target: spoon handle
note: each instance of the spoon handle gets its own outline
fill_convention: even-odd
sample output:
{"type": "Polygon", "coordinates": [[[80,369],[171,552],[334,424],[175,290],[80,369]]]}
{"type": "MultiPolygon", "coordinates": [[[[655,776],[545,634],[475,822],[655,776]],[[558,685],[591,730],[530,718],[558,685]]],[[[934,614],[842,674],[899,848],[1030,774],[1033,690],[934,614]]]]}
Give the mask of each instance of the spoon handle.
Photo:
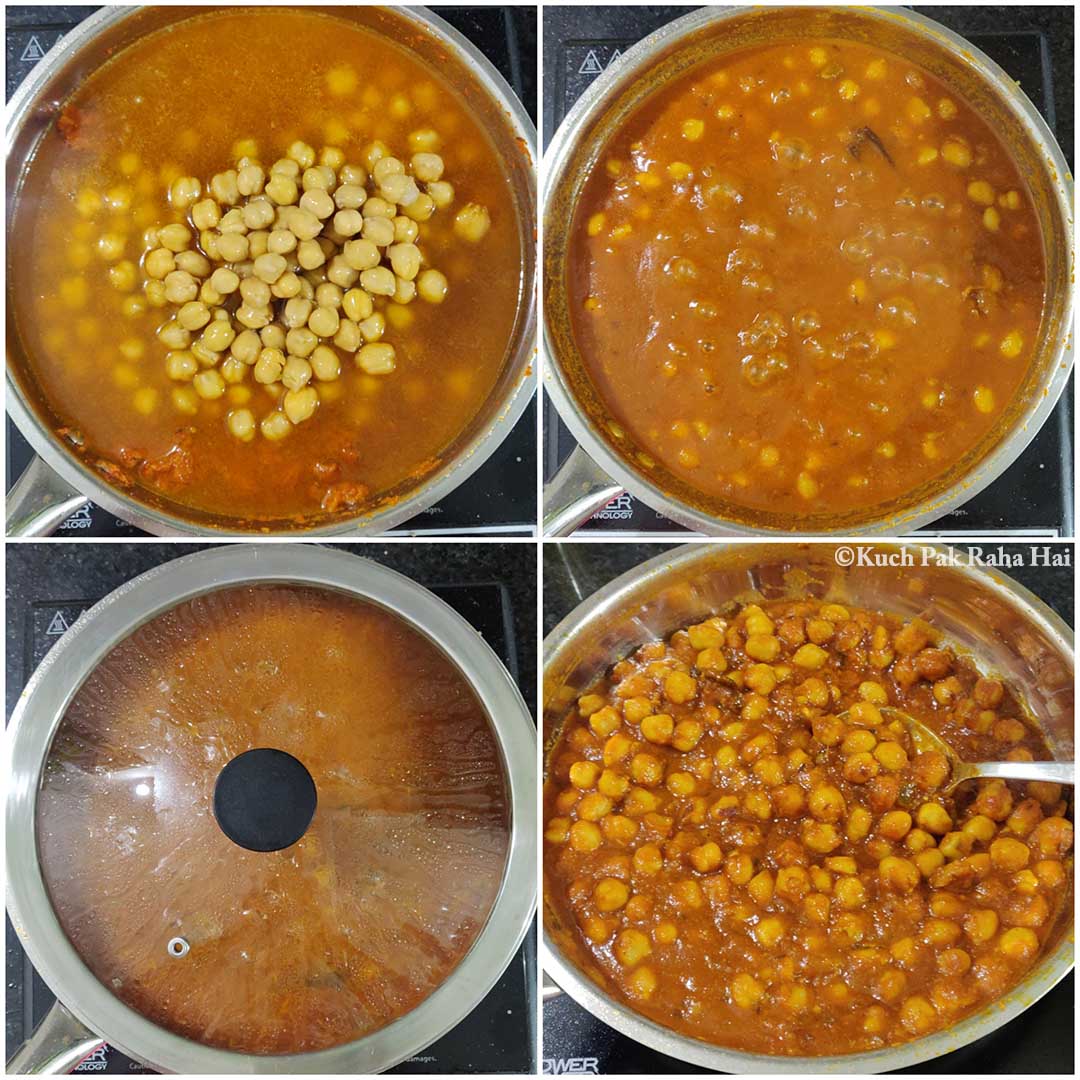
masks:
{"type": "Polygon", "coordinates": [[[1008,780],[1039,781],[1071,785],[1075,785],[1075,766],[1073,762],[1006,762],[984,763],[963,763],[961,769],[963,775],[956,779],[982,778],[999,778],[1008,780]]]}

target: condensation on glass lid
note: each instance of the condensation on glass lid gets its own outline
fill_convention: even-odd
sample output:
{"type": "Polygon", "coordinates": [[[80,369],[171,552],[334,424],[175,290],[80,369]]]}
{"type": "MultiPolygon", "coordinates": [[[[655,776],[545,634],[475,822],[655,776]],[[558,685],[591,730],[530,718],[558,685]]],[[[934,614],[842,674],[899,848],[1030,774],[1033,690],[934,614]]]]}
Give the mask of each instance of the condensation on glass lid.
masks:
{"type": "Polygon", "coordinates": [[[507,793],[499,748],[482,706],[456,666],[422,635],[383,609],[336,593],[293,586],[236,587],[184,603],[136,631],[113,650],[84,683],[64,717],[46,763],[38,805],[38,839],[44,877],[63,929],[94,975],[128,1006],[173,1032],[211,1046],[252,1054],[302,1053],[339,1045],[373,1032],[417,1006],[450,975],[479,934],[499,891],[510,836],[507,793]],[[318,796],[308,825],[302,815],[311,810],[305,773],[318,796]],[[251,851],[250,837],[272,849],[251,851]]]}

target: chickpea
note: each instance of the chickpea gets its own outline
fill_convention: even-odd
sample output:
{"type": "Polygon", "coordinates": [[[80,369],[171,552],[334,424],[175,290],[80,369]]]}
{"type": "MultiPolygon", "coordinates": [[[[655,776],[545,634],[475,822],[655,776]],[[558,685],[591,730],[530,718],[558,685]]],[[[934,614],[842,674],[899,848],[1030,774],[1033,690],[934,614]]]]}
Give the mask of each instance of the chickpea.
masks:
{"type": "Polygon", "coordinates": [[[381,312],[375,312],[372,316],[358,323],[358,329],[362,338],[367,342],[375,342],[380,340],[385,330],[385,319],[381,312]]]}
{"type": "Polygon", "coordinates": [[[195,358],[188,350],[176,350],[169,353],[166,359],[166,373],[171,380],[186,382],[191,381],[198,371],[198,364],[195,358]]]}
{"type": "Polygon", "coordinates": [[[838,788],[830,784],[821,784],[812,789],[809,796],[809,808],[812,815],[819,821],[831,823],[836,823],[843,817],[846,807],[844,797],[838,788]]]}
{"type": "Polygon", "coordinates": [[[786,926],[781,918],[773,916],[768,916],[760,919],[752,929],[752,933],[756,941],[764,948],[774,948],[780,944],[786,933],[786,926]]]}
{"type": "Polygon", "coordinates": [[[732,1003],[740,1008],[749,1009],[754,1008],[765,994],[765,987],[761,982],[748,973],[740,972],[731,980],[729,991],[732,1003]]]}
{"type": "Polygon", "coordinates": [[[456,215],[454,221],[454,231],[457,236],[470,243],[479,243],[487,234],[490,229],[491,223],[490,216],[486,208],[475,203],[467,203],[456,215]]]}
{"type": "Polygon", "coordinates": [[[453,185],[446,181],[441,180],[426,183],[426,198],[430,200],[435,209],[445,209],[453,203],[455,192],[453,185]]]}
{"type": "Polygon", "coordinates": [[[1020,870],[1027,866],[1030,859],[1030,852],[1027,846],[1021,841],[1008,837],[999,837],[990,844],[990,855],[992,863],[997,868],[1008,871],[1015,871],[1020,870]]]}
{"type": "Polygon", "coordinates": [[[879,878],[883,886],[901,894],[912,892],[917,886],[921,878],[920,872],[915,864],[904,858],[888,856],[879,862],[879,878]]]}
{"type": "Polygon", "coordinates": [[[283,406],[286,415],[292,424],[298,424],[310,418],[314,413],[318,404],[318,393],[313,387],[305,386],[298,390],[291,390],[284,395],[283,406]]]}
{"type": "Polygon", "coordinates": [[[315,378],[321,382],[331,382],[339,378],[341,369],[340,360],[337,353],[332,349],[324,345],[320,345],[315,348],[309,358],[309,362],[315,378]]]}
{"type": "Polygon", "coordinates": [[[317,337],[324,338],[332,338],[339,330],[340,320],[337,312],[333,307],[319,306],[312,313],[308,321],[308,326],[317,337]]]}
{"type": "Polygon", "coordinates": [[[921,805],[918,809],[916,815],[916,821],[920,828],[939,836],[943,835],[951,830],[953,822],[947,811],[938,803],[932,803],[928,802],[921,805]]]}
{"type": "Polygon", "coordinates": [[[254,377],[256,382],[266,385],[271,385],[280,381],[286,360],[285,355],[280,349],[272,348],[265,348],[260,352],[254,367],[254,377]]]}
{"type": "Polygon", "coordinates": [[[584,853],[595,851],[602,845],[602,834],[600,829],[594,822],[579,820],[573,824],[570,830],[570,845],[574,850],[584,853]]]}
{"type": "Polygon", "coordinates": [[[211,317],[208,309],[202,302],[194,301],[183,305],[177,314],[177,322],[186,329],[193,331],[201,328],[209,322],[211,317]]]}
{"type": "Polygon", "coordinates": [[[708,873],[718,868],[723,860],[723,854],[719,846],[713,842],[708,842],[691,850],[688,854],[689,860],[695,869],[701,873],[708,873]]]}
{"type": "Polygon", "coordinates": [[[113,266],[109,268],[108,275],[110,284],[120,292],[131,292],[135,289],[137,282],[137,270],[134,263],[126,259],[118,262],[113,266]]]}
{"type": "Polygon", "coordinates": [[[671,740],[674,730],[674,719],[668,714],[656,714],[644,718],[641,722],[641,732],[643,737],[650,742],[657,744],[667,744],[671,740]]]}
{"type": "Polygon", "coordinates": [[[253,414],[250,410],[243,408],[230,411],[227,416],[227,425],[231,434],[242,441],[248,442],[254,437],[255,429],[255,422],[253,414]]]}
{"type": "Polygon", "coordinates": [[[882,817],[877,831],[888,839],[896,841],[902,840],[910,831],[912,824],[911,815],[905,811],[898,810],[888,812],[882,817]]]}
{"type": "Polygon", "coordinates": [[[931,1030],[937,1023],[937,1013],[933,1006],[927,998],[921,995],[912,995],[903,1002],[899,1014],[900,1023],[910,1034],[915,1035],[923,1034],[931,1030]]]}
{"type": "Polygon", "coordinates": [[[1027,961],[1032,960],[1039,950],[1039,940],[1034,931],[1026,927],[1013,927],[1003,933],[1000,938],[998,945],[999,951],[1010,960],[1027,961]]]}
{"type": "Polygon", "coordinates": [[[362,271],[360,275],[360,285],[367,293],[375,295],[390,296],[394,294],[396,287],[396,281],[392,271],[385,267],[377,266],[362,271]]]}
{"type": "Polygon", "coordinates": [[[159,240],[163,248],[175,254],[188,249],[191,243],[192,235],[189,229],[181,224],[171,224],[162,228],[159,232],[159,240]]]}
{"type": "Polygon", "coordinates": [[[649,956],[652,952],[652,944],[644,933],[635,929],[626,929],[619,934],[613,946],[613,954],[623,967],[634,967],[649,956]]]}
{"type": "Polygon", "coordinates": [[[436,153],[420,152],[413,155],[410,161],[410,166],[415,177],[422,182],[429,183],[435,182],[440,180],[444,170],[444,160],[436,153]]]}
{"type": "Polygon", "coordinates": [[[219,398],[224,394],[226,387],[223,377],[216,370],[200,371],[193,379],[193,386],[197,394],[204,399],[211,400],[219,398]]]}
{"type": "Polygon", "coordinates": [[[803,822],[802,831],[802,839],[805,846],[816,853],[823,854],[829,854],[841,844],[841,838],[832,824],[815,821],[803,822]]]}

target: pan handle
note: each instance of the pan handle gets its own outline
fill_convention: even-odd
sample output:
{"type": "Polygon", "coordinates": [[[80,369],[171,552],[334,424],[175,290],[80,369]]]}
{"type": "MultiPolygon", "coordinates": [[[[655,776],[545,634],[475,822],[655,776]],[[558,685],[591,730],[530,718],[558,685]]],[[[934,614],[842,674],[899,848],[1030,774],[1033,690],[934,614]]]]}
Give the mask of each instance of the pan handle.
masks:
{"type": "Polygon", "coordinates": [[[71,486],[40,457],[35,455],[7,496],[6,519],[8,536],[49,536],[74,512],[90,501],[71,486]]]}
{"type": "Polygon", "coordinates": [[[542,974],[542,1001],[546,1002],[562,995],[563,991],[553,979],[544,971],[542,974]]]}
{"type": "Polygon", "coordinates": [[[103,1043],[103,1039],[89,1031],[57,1000],[27,1041],[8,1062],[6,1070],[8,1074],[67,1074],[103,1043]]]}
{"type": "Polygon", "coordinates": [[[577,446],[549,483],[545,485],[543,497],[544,509],[543,532],[545,536],[569,536],[575,529],[622,492],[623,488],[602,470],[581,447],[577,446]]]}

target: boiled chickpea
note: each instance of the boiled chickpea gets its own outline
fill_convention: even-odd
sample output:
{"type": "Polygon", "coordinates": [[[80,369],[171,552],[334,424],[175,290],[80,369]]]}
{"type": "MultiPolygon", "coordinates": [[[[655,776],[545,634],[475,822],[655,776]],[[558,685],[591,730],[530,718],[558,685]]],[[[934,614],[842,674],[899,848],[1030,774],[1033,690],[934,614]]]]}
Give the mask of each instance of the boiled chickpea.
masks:
{"type": "Polygon", "coordinates": [[[385,330],[385,319],[381,312],[376,312],[368,318],[363,320],[357,324],[360,334],[365,342],[374,342],[380,340],[385,330]]]}
{"type": "MultiPolygon", "coordinates": [[[[417,222],[426,222],[431,218],[436,208],[435,202],[429,194],[421,193],[411,202],[402,205],[402,210],[405,215],[417,222]]],[[[475,234],[481,231],[479,226],[474,219],[470,219],[470,223],[462,228],[466,233],[471,232],[475,234]]],[[[482,229],[485,234],[487,229],[482,229]]]]}
{"type": "Polygon", "coordinates": [[[317,337],[324,338],[332,338],[338,331],[340,320],[337,312],[332,306],[320,306],[315,308],[308,320],[308,326],[317,337]]]}
{"type": "Polygon", "coordinates": [[[177,320],[185,329],[193,331],[201,328],[209,322],[211,317],[208,309],[203,303],[196,301],[184,304],[177,314],[177,320]]]}
{"type": "Polygon", "coordinates": [[[318,404],[318,392],[312,387],[308,386],[298,390],[291,390],[285,394],[283,402],[284,411],[291,424],[298,424],[313,416],[318,404]]]}
{"type": "Polygon", "coordinates": [[[360,275],[360,284],[367,293],[375,295],[390,296],[395,292],[396,282],[393,272],[386,267],[376,266],[372,268],[362,271],[360,275]]]}
{"type": "Polygon", "coordinates": [[[198,363],[190,351],[182,350],[175,350],[168,353],[166,360],[166,373],[171,380],[189,382],[198,372],[198,363]]]}
{"type": "Polygon", "coordinates": [[[314,188],[310,190],[306,190],[299,202],[300,207],[321,221],[330,217],[335,212],[335,205],[332,199],[325,189],[314,188]]]}
{"type": "Polygon", "coordinates": [[[249,441],[254,437],[255,429],[255,421],[254,416],[250,410],[243,408],[230,411],[226,418],[228,430],[237,438],[245,442],[249,441]]]}
{"type": "Polygon", "coordinates": [[[367,193],[362,184],[343,182],[336,190],[333,195],[334,204],[341,210],[359,210],[367,200],[367,193]]]}
{"type": "Polygon", "coordinates": [[[383,217],[366,217],[363,223],[361,237],[370,241],[378,247],[386,247],[392,244],[394,240],[394,227],[391,219],[383,217]]]}
{"type": "Polygon", "coordinates": [[[235,337],[236,333],[227,320],[219,320],[215,319],[207,326],[200,339],[204,346],[214,352],[222,352],[230,346],[235,337]]]}
{"type": "Polygon", "coordinates": [[[247,304],[242,304],[235,314],[236,321],[246,328],[255,330],[263,328],[271,321],[272,313],[268,307],[257,307],[247,304]]]}
{"type": "Polygon", "coordinates": [[[221,364],[219,370],[226,384],[232,385],[236,385],[242,382],[246,377],[248,367],[230,354],[221,364]]]}
{"type": "Polygon", "coordinates": [[[343,256],[349,267],[361,272],[373,268],[377,268],[381,260],[381,256],[378,248],[372,241],[365,239],[347,241],[343,248],[343,256]]]}
{"type": "Polygon", "coordinates": [[[201,194],[201,184],[197,178],[191,177],[181,177],[174,181],[170,189],[170,201],[177,210],[185,210],[192,206],[199,198],[201,194]]]}
{"type": "Polygon", "coordinates": [[[287,270],[287,263],[283,256],[269,252],[254,259],[253,270],[254,274],[268,284],[272,284],[287,270]]]}
{"type": "Polygon", "coordinates": [[[364,345],[356,354],[356,362],[367,374],[388,374],[393,371],[396,365],[395,351],[392,345],[381,343],[364,345]]]}
{"type": "Polygon", "coordinates": [[[288,389],[296,391],[304,387],[311,380],[312,372],[310,364],[303,358],[296,356],[288,356],[281,375],[281,381],[288,389]]]}
{"type": "Polygon", "coordinates": [[[246,196],[259,195],[263,191],[266,181],[266,175],[262,167],[254,163],[248,163],[237,170],[237,187],[239,194],[246,196]]]}
{"type": "Polygon", "coordinates": [[[605,912],[612,912],[617,911],[625,907],[630,897],[629,887],[624,882],[614,878],[605,878],[596,884],[594,891],[594,898],[598,910],[605,912]]]}
{"type": "Polygon", "coordinates": [[[272,348],[265,348],[260,352],[254,367],[254,377],[256,382],[266,385],[270,385],[280,381],[286,361],[286,357],[280,349],[272,348]]]}
{"type": "Polygon", "coordinates": [[[444,170],[444,161],[438,154],[423,152],[413,154],[410,163],[413,175],[419,180],[428,183],[440,180],[444,170]]]}
{"type": "Polygon", "coordinates": [[[456,215],[454,221],[454,231],[457,236],[471,243],[479,243],[489,231],[491,223],[490,216],[486,208],[476,203],[467,203],[456,215]]]}
{"type": "Polygon", "coordinates": [[[372,218],[384,218],[390,220],[397,216],[397,207],[392,203],[378,196],[374,196],[366,200],[362,208],[362,215],[365,221],[372,218]]]}
{"type": "Polygon", "coordinates": [[[171,224],[162,228],[159,233],[159,239],[162,247],[174,253],[186,250],[191,245],[192,235],[189,229],[181,224],[171,224]]]}
{"type": "Polygon", "coordinates": [[[403,215],[392,218],[395,242],[401,244],[414,244],[419,236],[419,227],[418,223],[403,215]]]}
{"type": "Polygon", "coordinates": [[[171,320],[157,330],[157,335],[160,341],[170,349],[185,349],[191,344],[191,333],[174,320],[171,320]]]}
{"type": "Polygon", "coordinates": [[[163,279],[175,269],[175,256],[171,250],[162,247],[149,252],[144,262],[144,268],[149,277],[156,279],[163,279]]]}
{"type": "Polygon", "coordinates": [[[224,393],[226,388],[223,378],[216,370],[201,371],[193,377],[193,385],[197,394],[204,399],[211,400],[221,397],[224,393]]]}
{"type": "Polygon", "coordinates": [[[326,274],[329,281],[336,285],[343,291],[352,287],[358,279],[360,273],[349,266],[342,255],[335,255],[330,261],[327,267],[326,274]]]}
{"type": "Polygon", "coordinates": [[[295,205],[299,197],[299,189],[295,179],[275,172],[264,186],[264,193],[271,201],[280,206],[295,205]]]}
{"type": "Polygon", "coordinates": [[[243,279],[240,283],[239,290],[244,303],[254,307],[259,308],[267,306],[271,300],[271,293],[269,285],[259,278],[251,277],[243,279]]]}
{"type": "Polygon", "coordinates": [[[110,284],[120,292],[130,292],[135,289],[137,282],[137,269],[134,263],[129,260],[122,260],[109,268],[108,273],[110,284]]]}
{"type": "Polygon", "coordinates": [[[434,182],[429,182],[426,186],[426,193],[436,208],[444,209],[452,204],[455,194],[453,185],[446,181],[441,180],[434,182]]]}
{"type": "Polygon", "coordinates": [[[249,254],[249,242],[246,235],[231,233],[221,235],[217,241],[218,252],[221,259],[228,263],[235,264],[240,263],[247,259],[249,254]]]}
{"type": "Polygon", "coordinates": [[[210,283],[217,292],[223,296],[229,296],[239,288],[240,280],[237,274],[232,270],[225,267],[220,267],[210,276],[210,283]]]}
{"type": "Polygon", "coordinates": [[[338,379],[340,374],[340,360],[337,353],[332,349],[324,345],[319,345],[312,353],[309,360],[314,377],[319,381],[328,382],[338,379]]]}
{"type": "Polygon", "coordinates": [[[165,297],[171,304],[184,304],[194,300],[197,296],[199,289],[198,284],[194,277],[186,271],[180,270],[174,270],[167,275],[164,282],[165,292],[165,297]]]}
{"type": "Polygon", "coordinates": [[[292,424],[284,413],[279,411],[275,411],[268,414],[261,422],[260,429],[264,437],[272,441],[277,441],[288,435],[292,430],[292,424]]]}

